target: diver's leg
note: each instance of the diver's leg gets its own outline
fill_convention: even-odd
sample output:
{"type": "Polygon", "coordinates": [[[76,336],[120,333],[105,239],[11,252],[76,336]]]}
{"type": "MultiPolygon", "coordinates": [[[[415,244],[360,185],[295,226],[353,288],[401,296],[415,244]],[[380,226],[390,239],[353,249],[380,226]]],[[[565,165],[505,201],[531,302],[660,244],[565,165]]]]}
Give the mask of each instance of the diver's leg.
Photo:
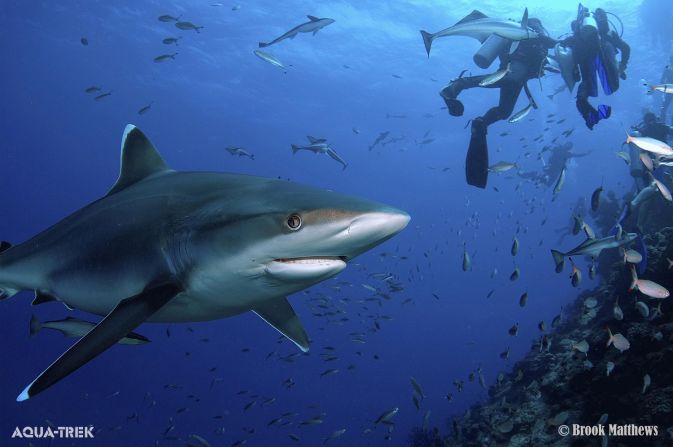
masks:
{"type": "Polygon", "coordinates": [[[457,98],[462,90],[477,87],[482,80],[486,78],[486,76],[473,76],[469,77],[463,77],[452,80],[445,88],[440,91],[440,95],[444,100],[450,115],[455,116],[462,116],[464,112],[464,105],[457,98]]]}
{"type": "Polygon", "coordinates": [[[487,183],[489,160],[488,156],[487,133],[488,126],[496,121],[505,119],[511,115],[517,99],[523,87],[521,83],[502,80],[499,84],[500,86],[500,94],[499,105],[488,110],[484,116],[476,118],[472,121],[471,132],[471,137],[466,159],[466,179],[468,184],[484,189],[487,183]]]}
{"type": "Polygon", "coordinates": [[[578,110],[584,119],[586,126],[591,130],[602,119],[609,118],[611,114],[611,107],[604,105],[599,105],[597,110],[588,101],[589,96],[596,97],[598,93],[598,89],[596,72],[592,61],[586,60],[580,66],[582,81],[579,85],[576,100],[576,105],[578,110]]]}

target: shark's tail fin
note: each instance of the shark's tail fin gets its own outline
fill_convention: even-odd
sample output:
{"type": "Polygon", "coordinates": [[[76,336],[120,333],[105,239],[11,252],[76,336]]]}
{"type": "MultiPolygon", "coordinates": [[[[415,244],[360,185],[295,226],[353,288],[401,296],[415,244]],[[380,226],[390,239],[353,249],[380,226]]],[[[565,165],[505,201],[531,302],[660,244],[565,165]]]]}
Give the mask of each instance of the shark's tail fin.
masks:
{"type": "Polygon", "coordinates": [[[565,257],[564,254],[559,251],[555,250],[552,249],[551,251],[556,267],[555,271],[558,273],[562,272],[564,268],[564,261],[565,257]]]}
{"type": "Polygon", "coordinates": [[[426,31],[422,30],[420,32],[422,36],[426,51],[429,58],[432,43],[434,39],[434,35],[426,31]]]}
{"type": "Polygon", "coordinates": [[[295,153],[300,150],[299,146],[295,145],[296,144],[291,144],[291,149],[292,147],[293,154],[297,154],[295,153]]]}
{"type": "MultiPolygon", "coordinates": [[[[19,292],[20,291],[9,285],[5,284],[4,285],[0,279],[0,301],[10,297],[19,292]]],[[[9,249],[12,245],[8,242],[4,241],[0,241],[0,253],[1,253],[9,249]]]]}
{"type": "Polygon", "coordinates": [[[259,48],[263,48],[269,46],[269,44],[264,42],[259,42],[258,45],[259,48]]]}
{"type": "Polygon", "coordinates": [[[37,334],[42,328],[41,321],[40,323],[39,319],[34,315],[31,316],[30,325],[30,336],[33,336],[37,334]]]}

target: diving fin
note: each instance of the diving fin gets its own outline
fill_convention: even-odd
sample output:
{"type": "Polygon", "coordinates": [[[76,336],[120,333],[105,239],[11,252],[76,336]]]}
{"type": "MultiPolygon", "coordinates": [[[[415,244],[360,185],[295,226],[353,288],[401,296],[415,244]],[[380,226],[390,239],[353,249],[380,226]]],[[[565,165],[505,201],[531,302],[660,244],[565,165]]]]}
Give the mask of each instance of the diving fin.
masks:
{"type": "Polygon", "coordinates": [[[468,184],[474,186],[481,188],[485,188],[487,183],[488,173],[488,149],[486,136],[487,132],[487,128],[482,118],[477,118],[472,121],[472,133],[466,159],[466,179],[468,184]]]}
{"type": "Polygon", "coordinates": [[[291,341],[303,352],[308,352],[309,348],[309,342],[308,337],[299,319],[286,297],[273,299],[255,308],[254,312],[266,322],[291,341]]]}
{"type": "Polygon", "coordinates": [[[181,288],[172,282],[149,286],[139,294],[122,300],[99,324],[72,346],[25,388],[16,400],[24,401],[38,394],[59,381],[109,348],[150,317],[174,297],[181,292],[181,288]]]}

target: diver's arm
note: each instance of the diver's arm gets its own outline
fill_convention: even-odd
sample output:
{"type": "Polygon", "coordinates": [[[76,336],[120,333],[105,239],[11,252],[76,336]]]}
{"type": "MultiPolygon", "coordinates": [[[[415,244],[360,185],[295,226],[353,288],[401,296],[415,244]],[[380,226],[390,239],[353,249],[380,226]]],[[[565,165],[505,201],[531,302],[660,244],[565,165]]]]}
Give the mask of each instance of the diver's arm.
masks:
{"type": "Polygon", "coordinates": [[[538,37],[539,40],[545,48],[549,49],[554,48],[557,43],[561,43],[564,41],[560,41],[544,35],[542,35],[538,37]]]}
{"type": "Polygon", "coordinates": [[[630,58],[630,46],[615,33],[613,31],[613,39],[615,46],[621,53],[621,59],[619,65],[620,72],[625,72],[630,58]]]}

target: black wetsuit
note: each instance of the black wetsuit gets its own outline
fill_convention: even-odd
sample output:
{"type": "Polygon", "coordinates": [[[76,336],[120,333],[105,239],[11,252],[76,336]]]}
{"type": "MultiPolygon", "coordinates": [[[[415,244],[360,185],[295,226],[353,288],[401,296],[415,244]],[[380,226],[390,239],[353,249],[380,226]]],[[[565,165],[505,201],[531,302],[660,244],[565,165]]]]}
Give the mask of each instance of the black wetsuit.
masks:
{"type": "MultiPolygon", "coordinates": [[[[528,80],[538,78],[543,62],[547,56],[548,49],[553,48],[556,43],[555,39],[545,36],[541,36],[537,38],[520,41],[518,48],[510,55],[507,51],[499,55],[500,61],[499,69],[505,69],[509,63],[510,71],[502,79],[495,83],[482,88],[500,88],[499,104],[486,112],[482,118],[485,125],[488,126],[497,121],[507,119],[512,113],[522,89],[528,80]]],[[[481,75],[461,78],[454,81],[441,92],[442,97],[456,99],[462,90],[477,87],[488,75],[481,75]]]]}
{"type": "MultiPolygon", "coordinates": [[[[660,118],[665,124],[667,111],[670,104],[673,99],[673,94],[665,93],[663,99],[661,109],[660,118]]],[[[660,83],[665,84],[673,84],[673,66],[668,65],[665,69],[662,75],[660,83]]]]}
{"type": "Polygon", "coordinates": [[[625,78],[625,72],[630,56],[630,46],[620,38],[616,32],[611,31],[599,33],[594,27],[586,26],[572,36],[564,40],[561,44],[572,48],[575,61],[579,67],[579,74],[582,78],[577,92],[576,105],[590,130],[602,118],[607,118],[610,114],[610,108],[606,106],[600,106],[598,111],[589,103],[588,98],[598,96],[598,83],[602,84],[605,94],[610,95],[619,89],[619,77],[625,78]],[[622,54],[618,66],[616,59],[617,50],[622,54]]]}

